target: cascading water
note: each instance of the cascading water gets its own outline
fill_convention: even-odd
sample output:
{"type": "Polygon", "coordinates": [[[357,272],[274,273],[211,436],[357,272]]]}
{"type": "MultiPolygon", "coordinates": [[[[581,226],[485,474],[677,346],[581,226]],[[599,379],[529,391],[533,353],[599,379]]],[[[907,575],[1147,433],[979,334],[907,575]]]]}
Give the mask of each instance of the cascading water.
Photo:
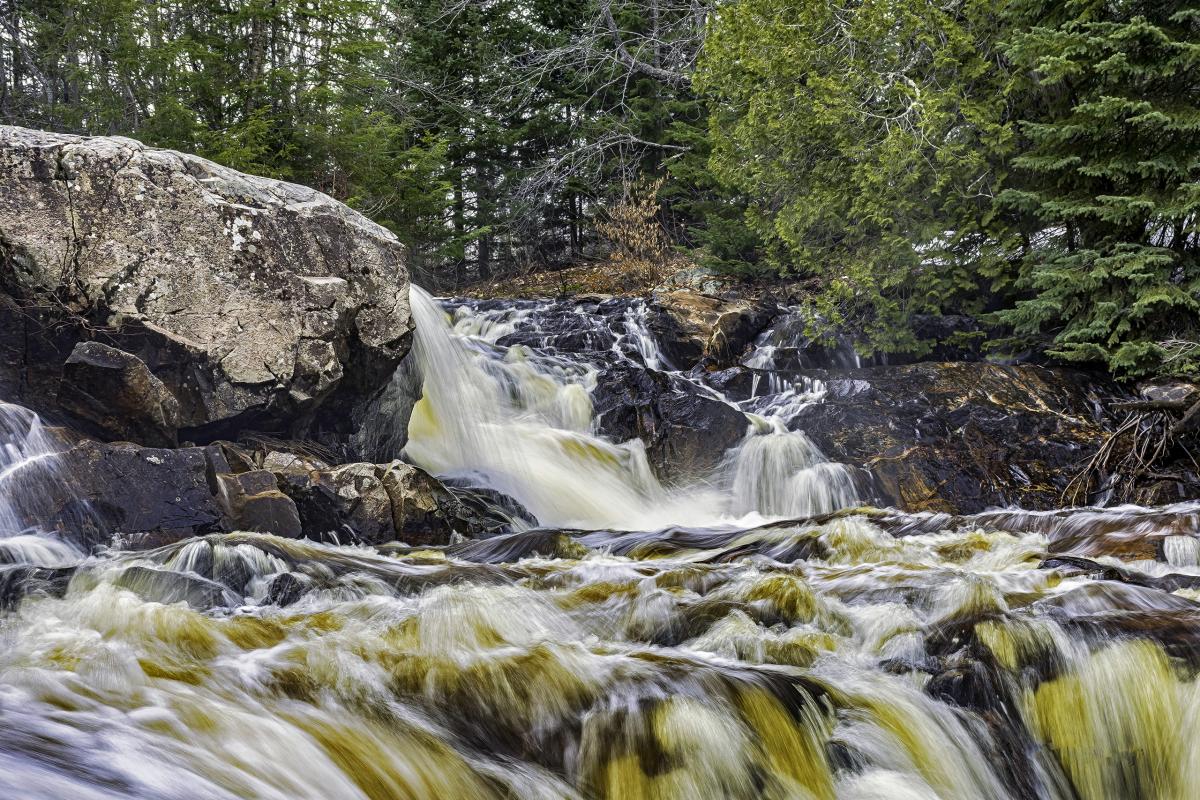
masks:
{"type": "Polygon", "coordinates": [[[856,493],[853,476],[845,465],[828,461],[814,444],[800,431],[788,431],[779,417],[756,417],[752,418],[752,431],[731,456],[731,512],[737,516],[755,513],[774,518],[795,518],[825,514],[852,504],[856,493]]]}
{"type": "Polygon", "coordinates": [[[470,333],[456,333],[440,306],[425,293],[413,288],[411,304],[418,331],[413,351],[423,382],[423,395],[412,414],[405,454],[413,462],[441,476],[476,476],[489,486],[515,497],[543,524],[570,527],[651,527],[708,518],[719,499],[705,489],[681,494],[666,491],[654,477],[640,443],[613,444],[591,434],[591,409],[586,383],[595,376],[592,368],[563,359],[543,358],[535,360],[524,347],[494,348],[484,334],[505,330],[503,326],[466,316],[457,327],[470,333]]]}
{"type": "MultiPolygon", "coordinates": [[[[968,516],[844,508],[856,496],[848,468],[827,461],[795,425],[824,388],[788,377],[741,404],[749,430],[707,482],[667,488],[655,478],[643,449],[597,436],[591,399],[605,378],[603,358],[654,369],[661,361],[636,306],[617,306],[603,319],[580,314],[557,337],[541,329],[537,304],[443,309],[419,293],[413,297],[425,394],[410,423],[408,454],[439,472],[477,479],[518,498],[545,523],[585,526],[587,531],[532,530],[438,547],[343,547],[243,533],[204,536],[143,552],[103,551],[90,559],[61,562],[70,583],[27,597],[0,620],[0,797],[27,800],[344,800],[487,798],[606,800],[1184,800],[1200,795],[1200,505],[1037,512],[1006,510],[968,516]]],[[[5,531],[39,542],[35,476],[54,481],[54,444],[29,412],[12,408],[3,431],[5,531]]]]}
{"type": "MultiPolygon", "coordinates": [[[[597,365],[561,354],[533,353],[525,345],[497,346],[496,341],[514,332],[528,316],[520,311],[506,319],[459,306],[454,325],[436,300],[415,287],[410,300],[417,326],[414,352],[424,391],[409,424],[406,457],[441,476],[477,475],[485,484],[516,497],[542,524],[562,527],[646,529],[672,524],[716,524],[756,515],[776,517],[828,512],[855,503],[855,484],[846,466],[828,462],[802,432],[789,431],[777,408],[770,417],[749,415],[744,443],[728,457],[724,470],[693,486],[664,488],[654,475],[640,441],[613,443],[595,435],[588,389],[596,384],[597,365]]],[[[629,359],[623,346],[637,356],[637,367],[661,365],[662,359],[639,315],[644,309],[631,305],[623,315],[624,332],[603,355],[629,359]]]]}
{"type": "Polygon", "coordinates": [[[80,555],[72,546],[60,540],[40,535],[39,528],[50,515],[49,495],[68,492],[67,477],[61,474],[57,461],[57,452],[62,448],[45,429],[39,416],[23,407],[0,401],[0,564],[34,564],[44,566],[59,566],[77,561],[80,555]]]}
{"type": "Polygon", "coordinates": [[[55,479],[54,458],[57,449],[46,432],[39,417],[21,406],[0,402],[0,534],[9,536],[27,531],[38,519],[37,498],[45,481],[55,479]]]}

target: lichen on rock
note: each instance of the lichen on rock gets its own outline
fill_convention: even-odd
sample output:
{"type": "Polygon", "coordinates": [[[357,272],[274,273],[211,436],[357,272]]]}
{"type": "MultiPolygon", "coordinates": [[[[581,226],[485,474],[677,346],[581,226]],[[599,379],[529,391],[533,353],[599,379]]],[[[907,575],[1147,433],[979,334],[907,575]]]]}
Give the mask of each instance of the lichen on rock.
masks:
{"type": "Polygon", "coordinates": [[[408,349],[411,330],[404,248],[390,232],[322,193],[296,185],[240,173],[195,156],[152,148],[123,137],[79,137],[0,125],[0,288],[25,305],[66,311],[84,324],[80,339],[104,331],[107,344],[136,353],[180,401],[181,428],[233,433],[244,421],[274,421],[286,427],[309,418],[324,401],[344,386],[368,394],[382,386],[408,349]]]}

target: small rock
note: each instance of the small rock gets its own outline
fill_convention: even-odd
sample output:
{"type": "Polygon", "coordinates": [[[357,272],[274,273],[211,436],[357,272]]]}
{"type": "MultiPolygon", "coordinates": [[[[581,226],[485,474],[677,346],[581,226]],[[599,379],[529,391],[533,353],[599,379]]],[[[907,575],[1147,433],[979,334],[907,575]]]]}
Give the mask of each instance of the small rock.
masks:
{"type": "Polygon", "coordinates": [[[1138,385],[1137,390],[1140,396],[1148,402],[1161,402],[1187,404],[1200,398],[1200,386],[1190,382],[1174,380],[1158,380],[1145,382],[1138,385]]]}
{"type": "Polygon", "coordinates": [[[239,530],[270,533],[288,538],[299,538],[304,533],[297,507],[292,499],[279,490],[274,474],[265,470],[252,470],[237,474],[219,473],[215,475],[218,497],[234,529],[239,530]]]}
{"type": "Polygon", "coordinates": [[[292,573],[286,572],[274,576],[269,582],[263,604],[282,607],[290,605],[299,600],[307,590],[307,586],[299,577],[292,573]]]}
{"type": "Polygon", "coordinates": [[[706,359],[719,367],[732,366],[770,321],[773,308],[766,304],[744,300],[723,300],[687,289],[655,294],[648,318],[649,327],[659,340],[662,351],[673,367],[686,370],[706,359]]]}

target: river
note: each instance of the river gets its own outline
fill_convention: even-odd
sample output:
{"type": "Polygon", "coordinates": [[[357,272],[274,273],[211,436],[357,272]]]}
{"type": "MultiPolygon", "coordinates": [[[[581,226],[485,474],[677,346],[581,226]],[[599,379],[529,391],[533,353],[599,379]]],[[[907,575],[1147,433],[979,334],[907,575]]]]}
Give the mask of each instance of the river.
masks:
{"type": "Polygon", "coordinates": [[[35,576],[60,588],[12,600],[0,620],[0,797],[42,799],[372,798],[673,798],[1181,800],[1200,797],[1200,566],[1200,504],[1036,512],[1005,508],[966,517],[871,508],[868,475],[827,458],[795,424],[797,410],[824,398],[819,382],[774,379],[776,343],[767,332],[750,361],[768,377],[738,404],[667,364],[635,303],[614,316],[568,319],[571,336],[588,344],[568,353],[547,305],[439,301],[414,288],[415,347],[405,370],[415,370],[424,392],[404,430],[377,430],[378,440],[402,442],[404,458],[442,477],[484,485],[517,500],[537,525],[514,519],[512,534],[430,548],[341,546],[248,533],[209,535],[150,550],[85,552],[38,526],[40,485],[72,480],[55,467],[60,443],[24,408],[0,405],[0,586],[35,576]],[[603,435],[594,408],[615,363],[625,370],[660,369],[678,386],[745,414],[742,437],[702,474],[665,481],[641,442],[603,435]],[[298,590],[283,601],[278,591],[283,574],[298,590]]]}

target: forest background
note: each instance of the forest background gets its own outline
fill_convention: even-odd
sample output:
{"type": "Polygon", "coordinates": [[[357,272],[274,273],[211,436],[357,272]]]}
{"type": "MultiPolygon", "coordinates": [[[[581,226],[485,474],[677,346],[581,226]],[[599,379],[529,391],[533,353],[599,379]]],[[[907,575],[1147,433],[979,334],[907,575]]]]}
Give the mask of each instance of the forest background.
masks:
{"type": "Polygon", "coordinates": [[[914,334],[914,320],[940,314],[969,315],[985,324],[992,352],[1098,365],[1120,377],[1197,373],[1200,360],[1200,8],[1178,2],[989,0],[146,0],[0,0],[0,122],[70,132],[131,135],[149,144],[193,152],[238,169],[317,187],[367,214],[409,244],[415,280],[444,293],[514,275],[593,264],[638,291],[685,267],[756,282],[801,281],[816,326],[850,335],[866,350],[915,352],[930,345],[914,334]]]}

